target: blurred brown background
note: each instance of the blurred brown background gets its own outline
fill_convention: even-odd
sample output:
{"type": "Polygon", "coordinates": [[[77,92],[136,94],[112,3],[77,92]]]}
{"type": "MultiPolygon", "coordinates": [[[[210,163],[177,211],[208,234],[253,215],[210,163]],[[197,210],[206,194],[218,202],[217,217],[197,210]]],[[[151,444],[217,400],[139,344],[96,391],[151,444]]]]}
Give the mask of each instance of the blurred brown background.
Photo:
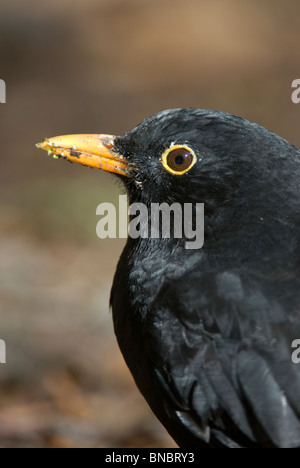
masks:
{"type": "Polygon", "coordinates": [[[173,443],[152,414],[136,389],[116,345],[108,305],[110,288],[116,264],[123,246],[122,241],[100,241],[96,236],[96,206],[103,201],[115,201],[120,188],[111,176],[51,159],[33,146],[44,137],[70,133],[124,133],[145,118],[165,108],[190,106],[226,110],[263,124],[300,147],[300,105],[291,104],[291,82],[299,77],[300,4],[298,0],[213,0],[53,0],[47,3],[34,0],[0,0],[0,78],[7,82],[7,104],[0,104],[0,337],[7,343],[7,365],[0,365],[0,447],[174,447],[173,443]]]}

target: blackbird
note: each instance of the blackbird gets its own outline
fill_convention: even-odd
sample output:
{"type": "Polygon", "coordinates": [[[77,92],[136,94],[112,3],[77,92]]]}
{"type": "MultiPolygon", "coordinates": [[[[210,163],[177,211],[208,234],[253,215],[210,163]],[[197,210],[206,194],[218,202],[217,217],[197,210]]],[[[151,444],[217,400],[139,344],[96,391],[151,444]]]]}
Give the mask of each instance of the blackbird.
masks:
{"type": "Polygon", "coordinates": [[[118,265],[111,293],[111,302],[115,331],[120,348],[139,389],[156,415],[181,448],[233,448],[246,447],[295,448],[300,446],[300,367],[292,361],[292,343],[300,337],[300,151],[290,143],[259,125],[226,113],[195,109],[172,109],[160,113],[144,122],[123,136],[97,135],[72,135],[47,139],[38,146],[59,157],[114,173],[124,182],[130,203],[138,202],[150,207],[151,203],[189,204],[205,203],[205,241],[202,249],[187,249],[185,234],[180,240],[173,235],[168,238],[129,238],[118,265]]]}

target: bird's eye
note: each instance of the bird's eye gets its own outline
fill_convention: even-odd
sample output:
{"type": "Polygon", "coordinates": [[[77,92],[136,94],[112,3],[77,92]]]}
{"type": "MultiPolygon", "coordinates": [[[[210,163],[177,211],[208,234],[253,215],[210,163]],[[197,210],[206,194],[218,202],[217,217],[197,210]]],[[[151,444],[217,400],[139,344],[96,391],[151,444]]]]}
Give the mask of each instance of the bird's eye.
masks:
{"type": "Polygon", "coordinates": [[[182,175],[186,173],[195,163],[197,159],[195,154],[192,149],[186,146],[174,145],[162,154],[162,161],[163,165],[170,173],[178,175],[182,175]]]}

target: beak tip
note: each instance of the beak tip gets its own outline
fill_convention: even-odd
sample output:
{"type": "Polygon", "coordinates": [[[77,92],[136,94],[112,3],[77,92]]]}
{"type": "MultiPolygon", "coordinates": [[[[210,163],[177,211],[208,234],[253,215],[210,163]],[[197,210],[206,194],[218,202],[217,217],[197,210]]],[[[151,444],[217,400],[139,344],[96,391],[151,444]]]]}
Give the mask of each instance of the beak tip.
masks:
{"type": "Polygon", "coordinates": [[[47,141],[45,138],[42,142],[35,144],[35,147],[39,149],[45,149],[45,146],[47,141]]]}

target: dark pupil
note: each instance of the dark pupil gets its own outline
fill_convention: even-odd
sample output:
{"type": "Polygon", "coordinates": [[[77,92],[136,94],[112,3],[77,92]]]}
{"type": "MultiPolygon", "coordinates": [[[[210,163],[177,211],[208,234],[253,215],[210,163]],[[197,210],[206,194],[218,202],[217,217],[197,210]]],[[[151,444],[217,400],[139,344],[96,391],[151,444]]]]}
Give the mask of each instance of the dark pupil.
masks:
{"type": "Polygon", "coordinates": [[[176,156],[175,159],[175,164],[178,165],[182,165],[184,161],[184,157],[182,156],[176,156]]]}
{"type": "Polygon", "coordinates": [[[180,172],[188,169],[190,165],[191,165],[193,161],[193,156],[187,149],[183,148],[182,149],[178,149],[170,152],[168,156],[168,163],[171,169],[180,172]]]}

